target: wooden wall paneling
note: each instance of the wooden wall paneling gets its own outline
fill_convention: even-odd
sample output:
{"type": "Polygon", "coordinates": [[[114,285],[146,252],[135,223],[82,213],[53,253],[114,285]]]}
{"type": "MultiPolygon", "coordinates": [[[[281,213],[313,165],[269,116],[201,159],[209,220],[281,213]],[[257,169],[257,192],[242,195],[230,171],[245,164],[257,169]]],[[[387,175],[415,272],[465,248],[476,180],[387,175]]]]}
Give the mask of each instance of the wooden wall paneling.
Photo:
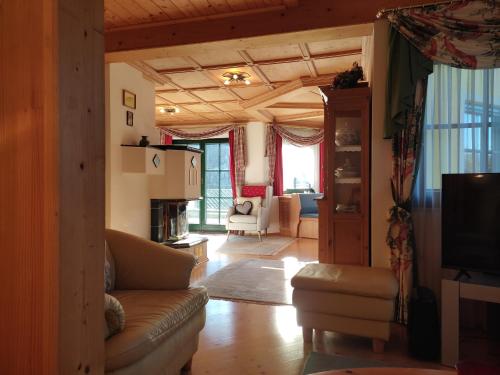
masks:
{"type": "Polygon", "coordinates": [[[102,0],[79,0],[70,2],[59,2],[59,111],[60,131],[59,135],[60,173],[59,188],[60,209],[59,213],[60,223],[60,333],[59,374],[102,374],[104,369],[103,309],[104,229],[104,118],[103,14],[102,0]]]}
{"type": "Polygon", "coordinates": [[[0,374],[33,374],[50,375],[57,374],[59,319],[58,304],[59,264],[58,217],[58,161],[57,144],[58,140],[57,105],[57,66],[57,2],[53,0],[42,1],[32,0],[28,1],[5,1],[0,4],[0,235],[1,244],[0,283],[2,289],[0,293],[0,374]],[[27,19],[30,24],[27,32],[27,19]],[[20,44],[20,34],[23,38],[20,44]]]}

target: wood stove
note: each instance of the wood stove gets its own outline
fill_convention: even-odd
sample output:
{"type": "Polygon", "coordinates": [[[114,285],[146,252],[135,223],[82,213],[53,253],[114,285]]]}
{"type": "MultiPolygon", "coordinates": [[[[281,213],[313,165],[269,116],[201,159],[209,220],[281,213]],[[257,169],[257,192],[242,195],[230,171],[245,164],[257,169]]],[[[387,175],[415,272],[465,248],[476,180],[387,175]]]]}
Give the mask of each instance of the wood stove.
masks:
{"type": "Polygon", "coordinates": [[[151,199],[151,240],[162,243],[169,241],[178,241],[187,238],[189,235],[189,227],[187,215],[187,205],[190,200],[156,199],[151,199]]]}

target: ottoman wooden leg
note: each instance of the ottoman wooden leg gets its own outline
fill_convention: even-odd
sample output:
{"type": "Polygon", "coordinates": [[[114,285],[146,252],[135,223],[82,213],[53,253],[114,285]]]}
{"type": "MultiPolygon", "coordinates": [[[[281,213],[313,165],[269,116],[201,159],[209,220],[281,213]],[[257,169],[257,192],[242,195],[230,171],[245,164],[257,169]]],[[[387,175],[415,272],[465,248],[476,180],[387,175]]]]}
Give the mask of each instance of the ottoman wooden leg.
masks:
{"type": "Polygon", "coordinates": [[[372,348],[374,353],[383,353],[384,351],[384,347],[385,343],[383,340],[377,339],[372,339],[372,348]]]}
{"type": "Polygon", "coordinates": [[[303,339],[304,342],[312,342],[313,330],[312,328],[302,327],[303,339]]]}

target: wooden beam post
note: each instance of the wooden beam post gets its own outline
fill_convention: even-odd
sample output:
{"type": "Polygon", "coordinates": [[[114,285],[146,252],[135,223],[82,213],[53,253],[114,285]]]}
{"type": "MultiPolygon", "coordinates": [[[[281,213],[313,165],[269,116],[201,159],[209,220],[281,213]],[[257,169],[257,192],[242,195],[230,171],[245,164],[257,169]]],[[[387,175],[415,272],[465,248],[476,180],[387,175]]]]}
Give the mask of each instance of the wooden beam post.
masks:
{"type": "Polygon", "coordinates": [[[0,374],[39,374],[43,375],[72,374],[102,374],[104,370],[103,310],[104,193],[103,40],[103,0],[76,0],[69,2],[54,0],[1,1],[0,10],[0,139],[2,181],[0,185],[0,236],[3,250],[0,265],[0,334],[0,374]]]}

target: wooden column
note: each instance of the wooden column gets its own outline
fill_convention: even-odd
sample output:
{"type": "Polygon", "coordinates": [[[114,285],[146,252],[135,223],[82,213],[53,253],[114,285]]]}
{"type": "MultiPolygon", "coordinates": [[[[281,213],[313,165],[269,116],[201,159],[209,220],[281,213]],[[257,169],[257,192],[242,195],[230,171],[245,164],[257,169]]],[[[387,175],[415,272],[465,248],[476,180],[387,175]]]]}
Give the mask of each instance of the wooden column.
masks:
{"type": "Polygon", "coordinates": [[[0,271],[0,354],[0,374],[103,374],[104,351],[102,315],[104,220],[104,157],[102,0],[88,1],[26,0],[22,1],[0,1],[0,240],[1,246],[0,271]]]}

